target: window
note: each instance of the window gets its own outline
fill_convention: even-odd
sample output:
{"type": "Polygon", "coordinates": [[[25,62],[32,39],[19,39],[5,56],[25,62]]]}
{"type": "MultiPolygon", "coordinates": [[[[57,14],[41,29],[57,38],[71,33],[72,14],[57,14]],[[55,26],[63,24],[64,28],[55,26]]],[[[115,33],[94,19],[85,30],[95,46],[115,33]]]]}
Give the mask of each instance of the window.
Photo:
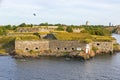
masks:
{"type": "Polygon", "coordinates": [[[35,49],[38,50],[37,46],[35,49]]]}
{"type": "Polygon", "coordinates": [[[27,47],[26,50],[29,50],[27,47]]]}
{"type": "Polygon", "coordinates": [[[64,50],[67,50],[67,48],[64,48],[64,50]]]}
{"type": "Polygon", "coordinates": [[[57,50],[60,50],[60,48],[57,48],[57,50]]]}
{"type": "Polygon", "coordinates": [[[101,44],[97,43],[97,47],[98,46],[101,44]]]}
{"type": "Polygon", "coordinates": [[[74,50],[74,48],[71,49],[74,50]]]}

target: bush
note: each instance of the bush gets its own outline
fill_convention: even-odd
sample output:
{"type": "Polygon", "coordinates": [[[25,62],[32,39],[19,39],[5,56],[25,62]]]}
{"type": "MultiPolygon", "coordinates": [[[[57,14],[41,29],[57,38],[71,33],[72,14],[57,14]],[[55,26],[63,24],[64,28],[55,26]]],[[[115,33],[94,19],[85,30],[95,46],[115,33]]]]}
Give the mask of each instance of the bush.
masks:
{"type": "Polygon", "coordinates": [[[85,30],[89,33],[93,35],[95,35],[106,36],[111,35],[111,32],[102,26],[89,26],[85,27],[85,30]]]}
{"type": "Polygon", "coordinates": [[[85,39],[85,43],[91,43],[93,41],[90,39],[85,39]]]}
{"type": "Polygon", "coordinates": [[[98,49],[98,48],[93,46],[92,49],[95,53],[98,49]]]}
{"type": "Polygon", "coordinates": [[[72,27],[67,27],[66,31],[69,32],[73,32],[72,27]]]}
{"type": "Polygon", "coordinates": [[[60,31],[64,31],[64,28],[61,26],[59,26],[56,30],[60,31]]]}

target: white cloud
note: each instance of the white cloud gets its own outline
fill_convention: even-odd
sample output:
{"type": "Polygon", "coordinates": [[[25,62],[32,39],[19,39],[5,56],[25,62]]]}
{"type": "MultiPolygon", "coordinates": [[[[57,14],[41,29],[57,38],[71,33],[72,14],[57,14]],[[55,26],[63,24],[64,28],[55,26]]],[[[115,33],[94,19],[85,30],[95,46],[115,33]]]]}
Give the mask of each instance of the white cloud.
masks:
{"type": "Polygon", "coordinates": [[[10,23],[12,24],[16,23],[25,22],[23,21],[30,23],[28,22],[39,23],[41,20],[42,22],[44,21],[46,22],[47,21],[51,23],[59,23],[57,22],[72,24],[77,24],[85,22],[85,20],[89,20],[91,23],[96,24],[106,24],[110,21],[115,23],[119,23],[120,19],[117,17],[120,17],[119,15],[120,11],[119,6],[120,8],[120,1],[116,0],[81,0],[3,0],[0,9],[0,24],[2,24],[2,22],[8,24],[6,23],[10,23]],[[38,15],[35,17],[31,14],[35,13],[38,15]],[[12,18],[14,20],[9,22],[9,20],[8,18],[12,18]],[[5,20],[3,22],[3,18],[7,18],[5,20]],[[31,20],[28,20],[29,19],[31,20]]]}

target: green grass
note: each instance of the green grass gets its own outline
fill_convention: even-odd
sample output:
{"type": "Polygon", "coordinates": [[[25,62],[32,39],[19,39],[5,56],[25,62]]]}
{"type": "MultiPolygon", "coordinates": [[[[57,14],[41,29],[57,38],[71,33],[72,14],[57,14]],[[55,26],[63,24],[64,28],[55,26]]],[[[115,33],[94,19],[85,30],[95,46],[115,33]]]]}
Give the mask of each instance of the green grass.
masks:
{"type": "Polygon", "coordinates": [[[60,40],[80,40],[78,41],[89,43],[93,41],[111,41],[116,39],[110,36],[101,36],[95,35],[91,35],[88,33],[72,33],[62,32],[58,32],[54,34],[57,39],[60,40]]]}
{"type": "Polygon", "coordinates": [[[8,43],[16,38],[14,37],[4,36],[0,36],[0,44],[3,44],[8,43]]]}
{"type": "Polygon", "coordinates": [[[16,37],[16,40],[39,40],[39,37],[37,36],[31,35],[33,36],[22,36],[16,37]]]}
{"type": "Polygon", "coordinates": [[[92,40],[95,41],[111,41],[116,39],[110,36],[102,36],[92,35],[92,40]]]}
{"type": "Polygon", "coordinates": [[[57,39],[60,40],[76,40],[87,39],[91,39],[91,35],[87,33],[80,33],[82,34],[78,33],[73,33],[61,32],[62,33],[59,32],[54,34],[57,39]]]}

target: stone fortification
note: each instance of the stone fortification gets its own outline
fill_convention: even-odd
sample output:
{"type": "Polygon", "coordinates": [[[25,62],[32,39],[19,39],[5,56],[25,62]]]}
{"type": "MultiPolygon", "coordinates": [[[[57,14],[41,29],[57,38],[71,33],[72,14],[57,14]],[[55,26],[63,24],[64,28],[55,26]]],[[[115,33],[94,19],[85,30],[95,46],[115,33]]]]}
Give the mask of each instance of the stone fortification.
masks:
{"type": "Polygon", "coordinates": [[[29,57],[49,56],[67,56],[65,55],[75,57],[81,57],[85,59],[90,59],[88,58],[93,57],[97,54],[106,53],[113,53],[113,43],[111,42],[94,42],[89,44],[83,43],[78,42],[80,41],[68,41],[52,40],[42,40],[30,41],[26,41],[16,40],[15,43],[15,58],[17,54],[18,57],[22,56],[29,57]]]}
{"type": "Polygon", "coordinates": [[[92,44],[92,48],[93,47],[97,48],[97,51],[96,49],[97,53],[106,53],[113,52],[113,43],[111,42],[93,42],[92,44]]]}
{"type": "Polygon", "coordinates": [[[57,51],[62,52],[68,52],[76,50],[84,50],[86,46],[86,44],[85,43],[81,43],[78,41],[61,41],[55,40],[51,40],[50,42],[50,46],[49,44],[51,50],[55,52],[57,51]]]}
{"type": "Polygon", "coordinates": [[[37,26],[35,27],[21,27],[17,28],[17,32],[26,33],[30,32],[28,33],[32,32],[30,33],[41,32],[49,32],[53,31],[59,27],[57,26],[37,26]]]}
{"type": "MultiPolygon", "coordinates": [[[[15,50],[22,50],[23,52],[27,52],[31,50],[34,51],[41,51],[39,52],[49,50],[53,52],[68,52],[80,50],[81,52],[81,50],[85,50],[86,49],[86,45],[88,44],[84,43],[80,43],[79,41],[67,41],[53,40],[44,40],[30,41],[26,41],[16,40],[15,43],[15,50]]],[[[88,45],[90,45],[90,49],[92,49],[92,47],[96,48],[96,51],[100,53],[101,52],[105,53],[112,52],[113,52],[113,43],[111,42],[94,42],[90,44],[88,45]]]]}
{"type": "Polygon", "coordinates": [[[21,41],[17,40],[19,41],[15,41],[15,50],[21,50],[23,52],[38,51],[39,53],[40,51],[49,50],[49,41],[44,41],[42,40],[38,41],[40,40],[36,41],[21,41]]]}
{"type": "Polygon", "coordinates": [[[55,51],[62,52],[67,52],[77,50],[84,50],[86,46],[86,44],[82,43],[81,43],[78,41],[66,41],[52,40],[48,41],[46,40],[42,40],[38,41],[40,40],[36,41],[23,41],[17,40],[19,41],[15,41],[15,50],[22,50],[23,52],[27,52],[31,50],[36,51],[42,51],[49,50],[53,52],[57,52],[55,51]]]}

